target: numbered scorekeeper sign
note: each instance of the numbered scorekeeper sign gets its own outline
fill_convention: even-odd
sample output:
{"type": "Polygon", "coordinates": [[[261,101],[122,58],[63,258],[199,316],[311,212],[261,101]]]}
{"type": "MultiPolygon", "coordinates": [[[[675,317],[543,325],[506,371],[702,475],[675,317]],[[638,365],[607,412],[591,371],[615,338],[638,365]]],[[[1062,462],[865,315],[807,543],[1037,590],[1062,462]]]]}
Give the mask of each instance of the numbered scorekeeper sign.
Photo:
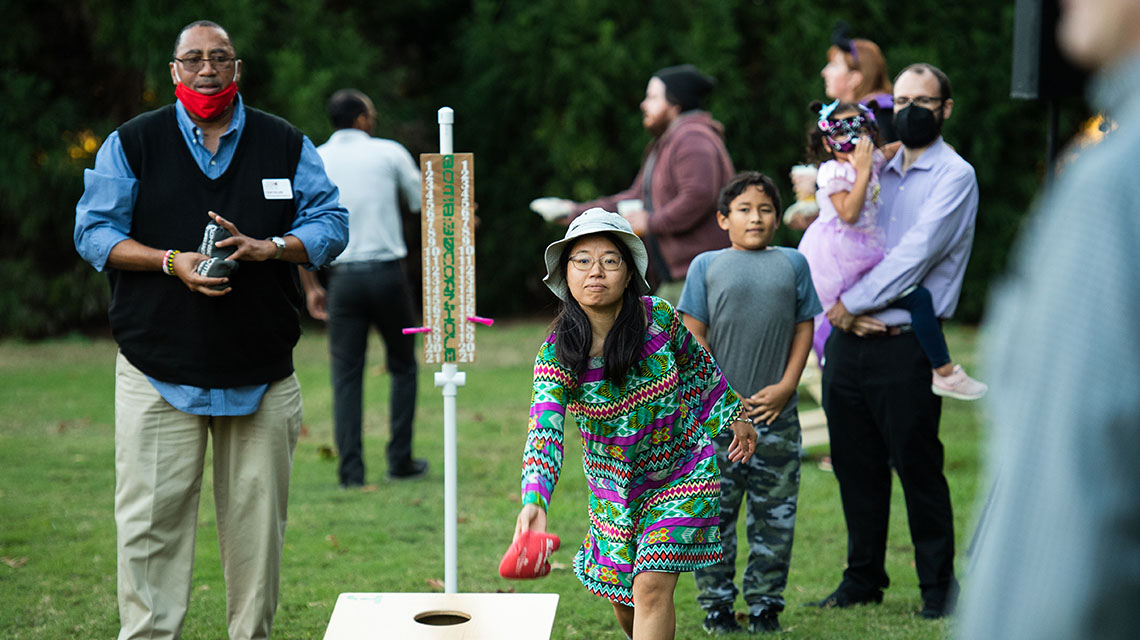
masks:
{"type": "Polygon", "coordinates": [[[474,159],[471,153],[450,154],[420,154],[422,182],[422,245],[423,325],[432,331],[423,334],[425,363],[467,363],[475,360],[475,324],[467,319],[475,315],[474,181],[474,159]]]}

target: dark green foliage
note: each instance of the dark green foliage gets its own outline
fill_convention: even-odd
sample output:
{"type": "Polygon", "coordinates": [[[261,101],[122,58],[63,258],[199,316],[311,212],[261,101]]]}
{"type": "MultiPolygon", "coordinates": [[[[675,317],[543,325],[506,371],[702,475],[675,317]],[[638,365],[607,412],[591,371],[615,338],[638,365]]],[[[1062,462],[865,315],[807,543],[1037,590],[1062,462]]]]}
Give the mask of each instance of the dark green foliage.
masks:
{"type": "MultiPolygon", "coordinates": [[[[93,166],[95,149],[116,126],[137,113],[172,101],[167,61],[179,27],[205,16],[228,27],[243,61],[242,91],[249,103],[288,118],[320,145],[332,130],[323,111],[326,98],[336,88],[353,85],[372,96],[379,110],[377,135],[396,138],[416,154],[437,150],[435,112],[445,104],[456,109],[455,150],[475,152],[477,164],[479,311],[489,315],[528,312],[553,301],[541,284],[541,247],[561,234],[561,228],[544,224],[526,205],[540,194],[586,199],[627,188],[637,170],[648,136],[641,128],[638,105],[654,69],[692,61],[720,80],[708,107],[726,127],[727,143],[737,168],[761,170],[775,178],[790,203],[789,167],[801,160],[808,101],[823,98],[819,73],[835,19],[848,20],[853,33],[879,42],[894,73],[910,62],[927,61],[944,68],[954,84],[955,111],[945,136],[977,169],[982,197],[974,251],[957,317],[971,322],[981,317],[989,284],[1003,269],[1013,237],[1040,184],[1045,160],[1045,107],[1008,98],[1013,19],[1012,2],[803,2],[796,0],[708,0],[689,2],[617,3],[601,0],[417,0],[367,3],[345,0],[209,1],[168,10],[146,0],[44,2],[6,4],[6,37],[0,40],[0,87],[6,99],[0,114],[0,302],[0,335],[49,335],[105,322],[106,280],[76,257],[71,240],[75,205],[82,192],[82,169],[93,166]]],[[[1062,112],[1062,140],[1083,112],[1076,98],[1062,112]]],[[[794,246],[797,234],[782,228],[776,242],[794,246]]],[[[405,235],[417,244],[417,228],[405,235]]]]}

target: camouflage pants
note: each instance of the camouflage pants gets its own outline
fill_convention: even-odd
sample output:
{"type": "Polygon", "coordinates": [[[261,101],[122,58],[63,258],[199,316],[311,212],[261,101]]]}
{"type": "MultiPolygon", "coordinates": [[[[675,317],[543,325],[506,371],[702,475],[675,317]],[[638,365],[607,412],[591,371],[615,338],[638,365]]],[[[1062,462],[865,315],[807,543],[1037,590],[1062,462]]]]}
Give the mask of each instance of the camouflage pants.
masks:
{"type": "Polygon", "coordinates": [[[715,439],[718,465],[722,472],[720,528],[725,555],[719,564],[695,571],[699,605],[706,610],[733,605],[738,591],[734,583],[737,552],[737,522],[743,500],[747,505],[746,529],[749,556],[742,582],[744,598],[752,615],[766,609],[775,612],[783,611],[785,603],[782,593],[786,585],[792,549],[800,471],[800,426],[797,412],[793,411],[780,417],[771,425],[758,425],[757,453],[745,463],[732,463],[727,460],[727,450],[733,435],[727,431],[715,439]]]}

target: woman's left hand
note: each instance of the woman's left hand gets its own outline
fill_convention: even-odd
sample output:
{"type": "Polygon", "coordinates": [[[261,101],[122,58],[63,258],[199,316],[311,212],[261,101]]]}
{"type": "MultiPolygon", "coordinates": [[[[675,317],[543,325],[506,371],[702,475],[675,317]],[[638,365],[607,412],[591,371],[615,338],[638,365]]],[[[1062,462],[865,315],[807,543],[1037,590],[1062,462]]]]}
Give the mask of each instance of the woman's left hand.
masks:
{"type": "Polygon", "coordinates": [[[746,419],[738,419],[731,424],[734,437],[728,448],[728,459],[732,462],[743,462],[747,460],[754,454],[757,440],[757,432],[752,422],[746,419]]]}

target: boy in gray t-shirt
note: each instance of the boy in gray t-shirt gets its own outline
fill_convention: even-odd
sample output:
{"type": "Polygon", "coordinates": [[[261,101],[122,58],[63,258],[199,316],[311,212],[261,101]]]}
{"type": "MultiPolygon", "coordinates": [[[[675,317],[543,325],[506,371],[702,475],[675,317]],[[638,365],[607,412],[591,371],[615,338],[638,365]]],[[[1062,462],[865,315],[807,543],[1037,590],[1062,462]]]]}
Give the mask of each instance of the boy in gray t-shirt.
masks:
{"type": "Polygon", "coordinates": [[[699,603],[706,612],[704,630],[714,633],[740,630],[732,610],[735,599],[736,522],[742,499],[748,499],[747,531],[750,554],[742,585],[748,607],[750,632],[779,631],[778,613],[784,609],[783,589],[786,585],[792,545],[800,471],[800,432],[796,391],[812,342],[814,316],[822,312],[805,258],[794,249],[770,246],[781,212],[779,193],[771,179],[757,172],[741,172],[719,193],[717,221],[729,234],[731,248],[702,253],[692,261],[678,307],[688,330],[712,352],[731,386],[739,393],[758,432],[757,453],[744,463],[730,463],[727,458],[728,439],[716,438],[717,459],[722,473],[720,528],[725,552],[721,563],[695,572],[699,603]]]}

